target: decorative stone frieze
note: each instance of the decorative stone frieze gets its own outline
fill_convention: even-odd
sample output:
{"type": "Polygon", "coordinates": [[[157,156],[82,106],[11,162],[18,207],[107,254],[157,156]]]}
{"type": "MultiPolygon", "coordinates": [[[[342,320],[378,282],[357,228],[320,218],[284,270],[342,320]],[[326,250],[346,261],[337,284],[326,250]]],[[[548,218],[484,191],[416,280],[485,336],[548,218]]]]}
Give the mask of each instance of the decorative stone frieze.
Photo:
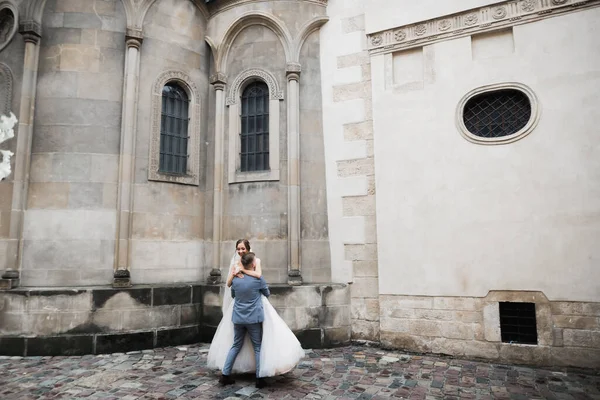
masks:
{"type": "Polygon", "coordinates": [[[424,21],[420,21],[407,25],[369,34],[368,39],[368,48],[371,55],[383,54],[425,45],[452,38],[466,36],[530,22],[582,9],[600,6],[600,0],[581,1],[575,0],[511,0],[469,10],[459,13],[424,21]]]}

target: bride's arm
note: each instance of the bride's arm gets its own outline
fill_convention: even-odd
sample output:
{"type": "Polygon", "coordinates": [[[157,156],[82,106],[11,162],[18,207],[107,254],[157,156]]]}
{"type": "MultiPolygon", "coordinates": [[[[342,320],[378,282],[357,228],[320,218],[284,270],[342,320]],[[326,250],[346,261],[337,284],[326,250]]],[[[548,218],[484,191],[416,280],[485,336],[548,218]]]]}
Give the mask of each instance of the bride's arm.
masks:
{"type": "Polygon", "coordinates": [[[229,275],[226,283],[228,287],[231,287],[233,279],[234,278],[236,274],[235,273],[235,265],[232,265],[230,268],[229,275]]]}
{"type": "Polygon", "coordinates": [[[262,276],[262,272],[261,263],[259,258],[256,258],[256,265],[255,270],[250,270],[242,269],[241,271],[245,274],[256,278],[260,278],[262,276]]]}

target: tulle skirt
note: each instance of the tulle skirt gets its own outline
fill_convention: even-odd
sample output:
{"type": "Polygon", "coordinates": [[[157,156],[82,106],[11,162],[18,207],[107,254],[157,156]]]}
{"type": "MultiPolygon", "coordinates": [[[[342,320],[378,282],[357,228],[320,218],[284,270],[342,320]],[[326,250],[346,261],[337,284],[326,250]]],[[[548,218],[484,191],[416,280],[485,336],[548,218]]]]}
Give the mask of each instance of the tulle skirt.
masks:
{"type": "MultiPolygon", "coordinates": [[[[263,332],[260,356],[260,377],[269,377],[284,374],[292,370],[305,355],[305,353],[296,337],[265,296],[262,296],[264,312],[263,332]]],[[[226,300],[228,304],[215,334],[208,353],[207,364],[209,368],[222,370],[234,338],[234,326],[232,321],[233,307],[233,301],[226,300]]],[[[243,346],[234,363],[232,373],[254,373],[256,369],[254,352],[250,337],[246,334],[243,346]]]]}

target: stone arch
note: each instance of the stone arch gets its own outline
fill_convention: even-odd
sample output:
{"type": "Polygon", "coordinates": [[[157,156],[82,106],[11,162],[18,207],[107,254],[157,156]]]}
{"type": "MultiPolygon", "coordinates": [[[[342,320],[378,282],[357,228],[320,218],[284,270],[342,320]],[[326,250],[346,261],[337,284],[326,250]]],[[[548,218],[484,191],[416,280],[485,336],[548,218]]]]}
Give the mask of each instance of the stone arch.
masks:
{"type": "MultiPolygon", "coordinates": [[[[19,23],[19,11],[17,7],[12,0],[0,0],[0,12],[7,9],[12,13],[13,22],[12,26],[8,27],[10,29],[6,30],[0,31],[0,52],[11,42],[15,34],[16,34],[19,23]]],[[[2,27],[0,23],[0,28],[2,27]]]]}
{"type": "Polygon", "coordinates": [[[12,93],[13,78],[12,73],[9,67],[5,63],[0,63],[0,93],[4,93],[4,96],[0,97],[0,115],[4,115],[8,116],[11,111],[12,93]]]}
{"type": "Polygon", "coordinates": [[[153,86],[152,94],[152,117],[149,156],[148,179],[154,181],[172,182],[191,185],[199,185],[200,169],[201,108],[201,99],[200,92],[193,80],[189,75],[184,72],[177,70],[169,70],[161,73],[156,79],[153,86]],[[163,174],[158,171],[159,161],[162,91],[164,86],[169,82],[177,82],[188,94],[190,102],[189,113],[190,121],[188,131],[190,140],[188,148],[189,150],[189,159],[188,174],[183,176],[176,176],[163,174]]]}
{"type": "Polygon", "coordinates": [[[216,64],[218,72],[226,73],[227,59],[232,45],[235,39],[244,28],[255,25],[261,25],[267,27],[275,33],[281,41],[285,54],[286,62],[290,61],[292,54],[292,49],[293,41],[291,35],[283,22],[273,15],[265,12],[260,12],[254,11],[242,15],[229,26],[224,35],[218,51],[216,64]]]}
{"type": "Polygon", "coordinates": [[[306,40],[312,33],[316,31],[330,19],[326,16],[319,16],[310,20],[306,23],[300,28],[299,33],[295,38],[293,44],[292,62],[299,63],[300,53],[303,45],[306,40]]]}
{"type": "Polygon", "coordinates": [[[226,102],[227,105],[236,104],[238,99],[241,95],[241,92],[246,83],[257,78],[263,81],[268,85],[270,100],[283,100],[284,96],[283,92],[280,88],[278,83],[274,76],[269,72],[263,69],[257,68],[252,68],[244,71],[237,76],[230,86],[226,102]]]}

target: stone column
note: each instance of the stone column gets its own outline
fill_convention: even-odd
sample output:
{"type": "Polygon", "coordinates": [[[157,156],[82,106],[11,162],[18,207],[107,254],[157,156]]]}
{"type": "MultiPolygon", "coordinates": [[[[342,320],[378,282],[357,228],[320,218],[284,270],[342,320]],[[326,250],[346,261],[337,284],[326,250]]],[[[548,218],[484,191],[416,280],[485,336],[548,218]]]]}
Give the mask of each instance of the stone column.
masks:
{"type": "Polygon", "coordinates": [[[138,30],[127,29],[126,40],[126,49],[121,132],[117,206],[117,228],[115,246],[115,259],[113,287],[131,287],[130,272],[130,259],[131,251],[130,247],[133,199],[133,187],[135,168],[135,153],[137,110],[137,100],[139,80],[139,69],[140,49],[143,39],[142,32],[138,30]]]}
{"type": "Polygon", "coordinates": [[[300,65],[295,63],[288,63],[286,70],[288,90],[288,133],[287,137],[288,147],[288,247],[289,251],[288,262],[288,285],[298,285],[302,284],[302,279],[300,271],[300,151],[299,128],[299,80],[301,69],[300,65]]]}
{"type": "Polygon", "coordinates": [[[221,258],[220,249],[222,221],[223,212],[222,207],[223,175],[223,153],[224,131],[225,103],[224,91],[226,83],[226,76],[220,72],[211,77],[211,83],[214,87],[215,91],[215,123],[214,156],[214,180],[213,184],[214,188],[213,197],[213,253],[212,268],[207,281],[212,284],[220,283],[221,279],[220,262],[221,258]]]}
{"type": "Polygon", "coordinates": [[[22,267],[24,214],[26,209],[31,159],[31,150],[34,118],[35,100],[37,89],[37,80],[41,33],[41,25],[34,20],[21,22],[20,31],[25,41],[25,51],[19,115],[19,123],[17,135],[17,142],[13,180],[13,190],[11,216],[9,234],[11,241],[8,257],[8,264],[12,266],[3,273],[0,282],[0,289],[10,289],[19,286],[21,265],[22,267]]]}

